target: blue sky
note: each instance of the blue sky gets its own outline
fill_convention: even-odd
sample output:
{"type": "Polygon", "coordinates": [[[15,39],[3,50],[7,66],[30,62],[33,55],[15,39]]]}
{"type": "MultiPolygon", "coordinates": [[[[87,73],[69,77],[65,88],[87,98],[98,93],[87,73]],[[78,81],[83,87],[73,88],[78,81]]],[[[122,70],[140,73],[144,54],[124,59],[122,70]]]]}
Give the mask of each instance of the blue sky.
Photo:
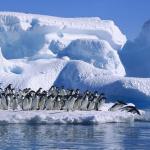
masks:
{"type": "Polygon", "coordinates": [[[120,28],[127,36],[130,39],[134,39],[138,34],[143,24],[146,20],[150,19],[150,0],[1,0],[0,3],[0,11],[14,11],[21,12],[34,13],[66,17],[78,17],[97,16],[103,19],[111,19],[115,21],[115,22],[120,28]]]}

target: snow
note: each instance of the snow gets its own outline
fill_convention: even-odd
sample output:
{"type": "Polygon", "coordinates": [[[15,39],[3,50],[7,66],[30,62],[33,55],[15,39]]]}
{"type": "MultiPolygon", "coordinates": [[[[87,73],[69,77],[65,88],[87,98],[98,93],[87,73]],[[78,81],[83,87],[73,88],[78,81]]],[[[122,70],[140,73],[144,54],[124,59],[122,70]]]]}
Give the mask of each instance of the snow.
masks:
{"type": "Polygon", "coordinates": [[[50,88],[54,84],[60,87],[62,84],[66,88],[71,88],[75,89],[78,88],[82,91],[88,90],[92,91],[97,90],[99,93],[104,92],[110,102],[119,99],[125,100],[127,102],[132,102],[141,107],[148,107],[150,103],[150,78],[148,78],[150,73],[148,64],[149,52],[148,53],[149,45],[149,21],[145,24],[139,36],[135,41],[126,43],[126,37],[115,24],[112,20],[103,20],[99,18],[63,18],[48,16],[9,12],[0,12],[0,82],[3,88],[11,82],[16,89],[29,87],[36,90],[40,87],[46,90],[50,88]]]}
{"type": "Polygon", "coordinates": [[[136,77],[149,78],[150,76],[150,70],[149,63],[148,63],[150,59],[149,60],[150,56],[150,20],[144,24],[140,33],[137,38],[133,41],[128,41],[125,45],[121,52],[120,53],[121,58],[124,65],[126,69],[127,75],[128,76],[136,77]]]}
{"type": "Polygon", "coordinates": [[[144,120],[149,121],[149,117],[143,112],[142,116],[136,115],[130,113],[117,111],[118,112],[100,111],[76,111],[71,112],[63,111],[19,111],[14,111],[8,110],[10,111],[4,110],[6,111],[0,111],[0,124],[10,124],[14,123],[29,124],[87,124],[93,124],[121,122],[133,122],[137,120],[144,120]]]}

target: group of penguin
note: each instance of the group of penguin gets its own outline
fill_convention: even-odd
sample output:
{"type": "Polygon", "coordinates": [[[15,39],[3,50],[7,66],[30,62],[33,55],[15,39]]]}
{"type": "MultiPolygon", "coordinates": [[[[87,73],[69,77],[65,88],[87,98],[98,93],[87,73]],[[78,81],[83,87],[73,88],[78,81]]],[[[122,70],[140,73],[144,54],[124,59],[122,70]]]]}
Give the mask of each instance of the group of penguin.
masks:
{"type": "MultiPolygon", "coordinates": [[[[88,90],[83,93],[81,93],[79,89],[74,90],[72,89],[66,89],[62,86],[61,88],[55,87],[57,86],[52,86],[49,90],[45,91],[40,88],[36,91],[33,90],[29,88],[21,89],[17,90],[12,87],[12,84],[9,84],[8,86],[4,88],[0,88],[0,110],[21,110],[25,111],[34,110],[60,110],[73,111],[77,110],[84,111],[90,111],[94,110],[97,111],[101,111],[101,107],[105,104],[106,97],[103,93],[99,94],[97,91],[93,92],[88,91],[88,90]]],[[[136,114],[140,114],[139,110],[134,106],[129,106],[125,103],[121,101],[117,101],[114,105],[109,108],[108,111],[114,111],[118,110],[130,112],[136,114]]]]}

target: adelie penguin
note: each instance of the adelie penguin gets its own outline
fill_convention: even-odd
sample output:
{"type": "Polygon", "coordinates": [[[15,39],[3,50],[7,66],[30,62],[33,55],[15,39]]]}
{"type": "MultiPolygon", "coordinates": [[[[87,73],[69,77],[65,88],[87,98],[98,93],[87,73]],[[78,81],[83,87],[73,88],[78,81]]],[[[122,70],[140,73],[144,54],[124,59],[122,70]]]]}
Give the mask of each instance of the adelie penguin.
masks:
{"type": "Polygon", "coordinates": [[[97,101],[97,97],[93,97],[93,98],[89,103],[87,111],[88,109],[88,111],[95,110],[95,106],[97,101]]]}
{"type": "Polygon", "coordinates": [[[34,95],[36,96],[34,96],[32,101],[31,110],[38,110],[39,108],[40,95],[36,94],[34,95]]]}
{"type": "Polygon", "coordinates": [[[102,96],[104,97],[99,96],[97,100],[95,110],[100,111],[102,107],[105,103],[106,99],[106,97],[102,96]]]}
{"type": "Polygon", "coordinates": [[[55,101],[55,96],[53,95],[49,95],[51,96],[48,96],[46,101],[45,104],[45,109],[48,110],[53,110],[55,101]]]}
{"type": "Polygon", "coordinates": [[[134,106],[125,106],[119,110],[124,111],[125,111],[135,114],[141,115],[139,110],[134,106]]]}
{"type": "Polygon", "coordinates": [[[69,110],[73,111],[74,110],[74,106],[76,99],[77,101],[78,96],[79,95],[75,94],[74,95],[73,94],[68,102],[68,104],[67,111],[71,111],[69,110]]]}
{"type": "Polygon", "coordinates": [[[45,109],[45,105],[47,98],[47,94],[45,94],[41,96],[39,102],[39,110],[44,110],[45,109]]]}
{"type": "Polygon", "coordinates": [[[4,93],[2,94],[1,95],[1,104],[0,108],[3,110],[7,110],[8,108],[8,103],[7,99],[8,101],[7,96],[6,97],[4,93]]]}
{"type": "Polygon", "coordinates": [[[67,94],[66,89],[65,91],[64,87],[63,85],[59,91],[58,89],[58,95],[63,97],[64,96],[68,95],[67,94]]]}
{"type": "Polygon", "coordinates": [[[57,96],[55,100],[54,106],[53,110],[61,110],[62,106],[61,96],[57,96]]]}
{"type": "Polygon", "coordinates": [[[118,110],[124,106],[127,105],[125,102],[118,100],[110,109],[109,107],[109,111],[114,111],[118,110]]]}
{"type": "Polygon", "coordinates": [[[80,110],[86,111],[89,103],[89,94],[87,92],[86,94],[83,98],[81,105],[80,110]]]}
{"type": "Polygon", "coordinates": [[[28,94],[28,96],[27,94],[23,100],[23,102],[22,106],[23,110],[28,111],[26,110],[30,110],[30,106],[32,102],[32,98],[30,94],[28,94]]]}
{"type": "Polygon", "coordinates": [[[72,109],[76,110],[80,110],[81,109],[82,99],[83,101],[83,96],[81,95],[79,95],[74,104],[74,108],[72,109]]]}

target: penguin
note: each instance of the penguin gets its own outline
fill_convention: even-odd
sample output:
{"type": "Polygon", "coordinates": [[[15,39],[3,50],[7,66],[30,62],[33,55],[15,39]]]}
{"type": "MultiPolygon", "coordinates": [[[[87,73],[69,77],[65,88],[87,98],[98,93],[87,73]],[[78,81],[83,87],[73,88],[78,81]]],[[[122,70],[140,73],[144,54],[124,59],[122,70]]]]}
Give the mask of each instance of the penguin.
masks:
{"type": "Polygon", "coordinates": [[[43,92],[46,94],[42,94],[41,98],[40,96],[39,104],[39,108],[40,110],[44,110],[45,109],[45,105],[47,98],[47,93],[43,92]]]}
{"type": "Polygon", "coordinates": [[[69,102],[72,97],[72,95],[67,95],[67,96],[64,100],[64,104],[62,106],[63,111],[64,110],[68,110],[68,106],[69,102]]]}
{"type": "Polygon", "coordinates": [[[67,107],[67,111],[71,110],[71,111],[75,110],[74,107],[75,101],[77,100],[78,96],[79,95],[75,94],[73,95],[72,95],[68,101],[67,107]]]}
{"type": "Polygon", "coordinates": [[[17,97],[14,97],[13,100],[12,108],[13,110],[17,110],[18,106],[17,97]]]}
{"type": "Polygon", "coordinates": [[[12,89],[12,84],[10,84],[4,89],[7,90],[11,91],[12,89]]]}
{"type": "Polygon", "coordinates": [[[114,111],[118,110],[124,106],[127,105],[125,102],[121,101],[118,100],[110,109],[109,107],[109,111],[114,111]]]}
{"type": "Polygon", "coordinates": [[[59,91],[58,90],[58,95],[62,96],[66,96],[67,94],[66,90],[65,90],[63,85],[59,91]]]}
{"type": "Polygon", "coordinates": [[[96,96],[95,95],[91,101],[90,101],[87,109],[88,111],[95,110],[95,106],[97,101],[98,100],[96,96]]]}
{"type": "Polygon", "coordinates": [[[30,88],[26,88],[22,90],[22,94],[25,96],[29,93],[31,89],[30,88]]]}
{"type": "Polygon", "coordinates": [[[49,89],[48,94],[49,95],[54,95],[56,98],[58,94],[58,87],[53,86],[49,89]]]}
{"type": "Polygon", "coordinates": [[[96,99],[98,100],[96,102],[95,109],[96,111],[100,111],[102,107],[105,103],[106,99],[106,97],[102,96],[104,97],[100,96],[96,99]]]}
{"type": "Polygon", "coordinates": [[[74,108],[72,109],[76,110],[80,110],[83,98],[82,95],[79,95],[74,104],[74,108]]]}
{"type": "Polygon", "coordinates": [[[42,88],[40,88],[36,91],[36,95],[40,95],[42,92],[42,88]]]}
{"type": "Polygon", "coordinates": [[[38,110],[39,108],[40,95],[39,94],[35,94],[35,96],[33,98],[31,106],[31,110],[38,110]]]}
{"type": "Polygon", "coordinates": [[[21,95],[21,98],[19,95],[18,102],[18,109],[21,110],[19,109],[23,110],[23,103],[25,96],[23,95],[21,95]]]}
{"type": "Polygon", "coordinates": [[[77,94],[79,97],[80,93],[80,90],[78,89],[76,89],[75,94],[77,94]]]}
{"type": "Polygon", "coordinates": [[[81,105],[80,110],[86,111],[89,103],[89,95],[87,93],[84,98],[83,96],[83,99],[81,105]]]}
{"type": "Polygon", "coordinates": [[[2,102],[4,101],[2,100],[6,98],[4,96],[1,92],[0,97],[0,110],[3,110],[3,103],[2,102]]]}
{"type": "Polygon", "coordinates": [[[47,97],[45,104],[45,109],[48,110],[53,110],[54,107],[55,97],[54,95],[51,95],[47,97]]]}
{"type": "Polygon", "coordinates": [[[6,96],[5,96],[4,92],[1,96],[1,106],[2,110],[7,110],[8,108],[7,94],[6,96]]]}
{"type": "Polygon", "coordinates": [[[28,97],[26,95],[24,99],[23,98],[22,108],[24,111],[29,109],[28,104],[28,97]]]}
{"type": "Polygon", "coordinates": [[[62,105],[61,96],[58,95],[55,100],[55,101],[54,105],[53,110],[61,110],[62,109],[62,105]]]}
{"type": "Polygon", "coordinates": [[[6,97],[7,104],[7,108],[8,110],[12,110],[13,108],[13,96],[15,95],[7,94],[6,97]]]}
{"type": "Polygon", "coordinates": [[[29,102],[31,98],[30,95],[26,95],[24,99],[23,100],[23,104],[22,104],[24,112],[25,111],[29,110],[30,105],[29,107],[30,103],[31,102],[29,102]]]}
{"type": "Polygon", "coordinates": [[[52,93],[54,88],[54,86],[50,86],[52,87],[48,90],[48,94],[49,96],[53,94],[52,93]]]}
{"type": "Polygon", "coordinates": [[[124,106],[124,107],[119,109],[122,111],[125,111],[135,114],[141,115],[138,109],[134,106],[124,106]]]}

